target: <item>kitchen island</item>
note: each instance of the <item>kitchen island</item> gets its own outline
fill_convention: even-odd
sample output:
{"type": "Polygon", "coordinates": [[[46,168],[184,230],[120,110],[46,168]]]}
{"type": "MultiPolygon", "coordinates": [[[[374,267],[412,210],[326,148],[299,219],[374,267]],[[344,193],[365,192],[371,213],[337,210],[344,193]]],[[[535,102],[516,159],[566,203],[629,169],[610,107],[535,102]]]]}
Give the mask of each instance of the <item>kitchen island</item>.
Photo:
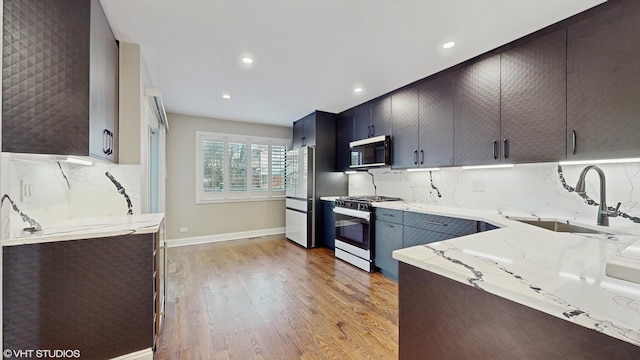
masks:
{"type": "Polygon", "coordinates": [[[80,358],[97,359],[113,358],[126,355],[135,358],[151,358],[162,315],[164,284],[164,259],[161,241],[164,235],[164,214],[150,214],[72,219],[44,228],[42,233],[22,236],[3,242],[3,348],[15,351],[36,349],[53,350],[71,350],[79,352],[80,358]]]}
{"type": "Polygon", "coordinates": [[[631,224],[627,227],[593,228],[610,234],[583,234],[554,232],[510,219],[503,214],[419,204],[383,204],[382,207],[483,221],[495,225],[498,229],[429,244],[394,251],[393,257],[399,261],[400,325],[399,350],[401,359],[425,358],[638,358],[640,354],[640,284],[608,277],[605,273],[606,262],[638,240],[638,225],[631,224]]]}

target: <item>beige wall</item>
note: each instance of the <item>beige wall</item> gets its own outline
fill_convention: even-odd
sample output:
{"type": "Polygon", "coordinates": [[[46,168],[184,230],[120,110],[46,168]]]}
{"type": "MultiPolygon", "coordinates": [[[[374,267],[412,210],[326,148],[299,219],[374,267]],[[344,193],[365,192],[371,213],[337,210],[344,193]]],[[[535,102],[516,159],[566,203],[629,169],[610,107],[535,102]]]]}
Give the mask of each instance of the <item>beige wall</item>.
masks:
{"type": "Polygon", "coordinates": [[[174,114],[168,114],[169,128],[167,135],[167,207],[166,212],[167,240],[174,239],[278,228],[285,226],[285,209],[284,200],[235,203],[205,204],[195,205],[195,131],[204,131],[291,139],[292,128],[230,121],[174,114]],[[179,233],[180,227],[189,227],[189,232],[179,233]]]}

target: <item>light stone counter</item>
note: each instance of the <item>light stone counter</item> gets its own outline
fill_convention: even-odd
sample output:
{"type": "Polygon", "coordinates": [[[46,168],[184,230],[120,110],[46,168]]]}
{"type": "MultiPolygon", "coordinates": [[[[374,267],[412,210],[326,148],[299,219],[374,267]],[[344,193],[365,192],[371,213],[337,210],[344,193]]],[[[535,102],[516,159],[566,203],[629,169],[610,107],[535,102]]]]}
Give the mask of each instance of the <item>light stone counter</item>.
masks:
{"type": "Polygon", "coordinates": [[[41,233],[25,234],[4,241],[2,245],[8,246],[74,240],[136,234],[153,233],[159,231],[165,215],[159,212],[158,214],[148,214],[92,217],[74,218],[65,220],[50,226],[45,227],[41,233]]]}
{"type": "Polygon", "coordinates": [[[626,227],[599,227],[594,225],[595,219],[570,222],[574,224],[601,230],[613,234],[589,234],[557,233],[513,220],[500,213],[420,204],[388,203],[379,203],[375,206],[387,208],[483,221],[501,228],[430,244],[397,250],[392,253],[395,259],[524,305],[636,345],[640,346],[640,284],[611,278],[605,274],[606,262],[640,239],[640,225],[630,225],[626,227]]]}

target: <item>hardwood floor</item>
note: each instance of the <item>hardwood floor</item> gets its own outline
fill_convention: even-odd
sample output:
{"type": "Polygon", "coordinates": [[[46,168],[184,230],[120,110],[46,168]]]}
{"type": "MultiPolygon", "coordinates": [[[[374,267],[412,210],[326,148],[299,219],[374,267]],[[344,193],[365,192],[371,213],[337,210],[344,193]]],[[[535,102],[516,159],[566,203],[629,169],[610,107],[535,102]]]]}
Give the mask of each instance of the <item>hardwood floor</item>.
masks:
{"type": "Polygon", "coordinates": [[[331,250],[324,248],[306,250],[279,235],[267,237],[173,248],[168,249],[168,277],[167,314],[154,359],[398,359],[398,284],[378,273],[369,274],[335,258],[331,250]]]}

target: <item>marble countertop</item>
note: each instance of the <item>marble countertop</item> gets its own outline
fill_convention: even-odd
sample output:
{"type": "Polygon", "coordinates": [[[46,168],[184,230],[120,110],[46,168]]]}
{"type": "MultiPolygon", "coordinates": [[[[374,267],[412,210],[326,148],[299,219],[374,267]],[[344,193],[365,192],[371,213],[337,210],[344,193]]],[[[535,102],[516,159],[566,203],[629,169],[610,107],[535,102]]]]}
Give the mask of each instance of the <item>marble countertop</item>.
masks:
{"type": "Polygon", "coordinates": [[[640,346],[640,284],[609,277],[605,272],[607,261],[617,256],[640,239],[640,225],[634,223],[624,227],[599,227],[595,225],[595,219],[571,220],[571,223],[607,232],[610,234],[589,234],[557,233],[513,220],[513,216],[488,211],[452,208],[422,204],[400,203],[378,203],[374,206],[484,221],[501,228],[430,244],[393,251],[393,257],[398,260],[474,287],[633,344],[640,346]]]}
{"type": "Polygon", "coordinates": [[[2,242],[2,246],[9,246],[40,243],[105,237],[134,234],[153,233],[159,231],[161,225],[164,219],[164,214],[160,213],[156,214],[148,214],[113,216],[88,217],[68,219],[52,225],[43,227],[42,233],[28,234],[24,234],[2,242]]]}

